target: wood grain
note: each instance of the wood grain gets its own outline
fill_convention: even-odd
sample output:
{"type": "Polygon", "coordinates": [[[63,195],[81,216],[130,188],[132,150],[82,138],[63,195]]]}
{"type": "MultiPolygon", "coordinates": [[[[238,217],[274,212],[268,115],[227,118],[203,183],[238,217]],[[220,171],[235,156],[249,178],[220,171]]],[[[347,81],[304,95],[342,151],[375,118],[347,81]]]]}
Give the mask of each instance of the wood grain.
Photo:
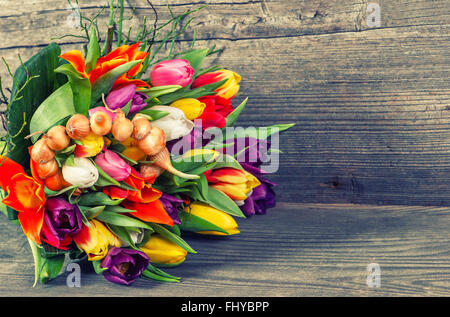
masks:
{"type": "MultiPolygon", "coordinates": [[[[212,61],[232,69],[243,75],[241,95],[237,97],[236,104],[246,96],[250,98],[247,109],[238,122],[243,125],[261,125],[294,122],[298,125],[281,136],[280,170],[272,179],[281,184],[278,189],[279,201],[302,202],[323,202],[426,205],[450,205],[450,132],[448,128],[450,103],[449,18],[447,1],[380,1],[382,16],[382,28],[371,29],[365,24],[367,1],[207,1],[209,8],[199,12],[195,25],[198,37],[197,48],[214,44],[226,50],[212,61]]],[[[28,1],[31,5],[23,6],[15,2],[5,7],[0,22],[2,41],[0,52],[13,66],[17,66],[16,54],[20,53],[25,58],[30,57],[52,37],[66,33],[65,22],[67,15],[66,4],[59,1],[28,1]]],[[[145,1],[128,1],[130,7],[135,7],[138,20],[151,13],[145,1]]],[[[79,1],[91,15],[97,10],[103,1],[79,1]]],[[[192,3],[178,0],[170,2],[177,13],[192,7],[192,3]]],[[[62,50],[80,48],[76,40],[61,39],[62,50]]],[[[154,1],[162,21],[167,15],[163,1],[154,1]]],[[[187,47],[183,41],[178,46],[187,47]]],[[[190,32],[185,39],[192,37],[190,32]]]]}
{"type": "Polygon", "coordinates": [[[4,237],[0,245],[0,293],[5,296],[105,296],[204,296],[244,297],[249,296],[445,296],[450,294],[450,264],[449,260],[450,240],[448,233],[450,222],[450,208],[321,204],[281,204],[265,216],[256,216],[239,222],[241,234],[226,238],[184,237],[199,254],[188,256],[187,261],[177,268],[166,270],[172,274],[183,277],[180,284],[163,284],[139,279],[131,288],[112,284],[91,272],[84,270],[81,276],[81,288],[70,288],[66,286],[67,273],[47,284],[32,288],[33,278],[33,267],[31,254],[22,232],[13,224],[3,222],[0,228],[0,236],[4,237]],[[381,270],[381,288],[369,288],[366,283],[368,273],[366,269],[370,263],[379,263],[381,270]]]}

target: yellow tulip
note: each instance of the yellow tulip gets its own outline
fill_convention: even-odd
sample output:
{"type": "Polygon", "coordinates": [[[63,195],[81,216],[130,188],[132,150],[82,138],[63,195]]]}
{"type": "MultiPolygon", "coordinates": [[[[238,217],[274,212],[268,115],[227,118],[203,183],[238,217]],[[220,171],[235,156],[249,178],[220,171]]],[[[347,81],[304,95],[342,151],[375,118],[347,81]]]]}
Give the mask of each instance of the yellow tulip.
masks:
{"type": "Polygon", "coordinates": [[[193,120],[201,116],[206,106],[205,104],[196,99],[192,98],[184,98],[176,101],[171,104],[170,106],[175,107],[183,111],[186,116],[188,120],[193,120]]]}
{"type": "Polygon", "coordinates": [[[137,161],[135,162],[145,160],[147,155],[137,146],[137,142],[132,138],[131,137],[120,144],[126,147],[125,148],[122,152],[122,154],[132,160],[137,161]]]}
{"type": "Polygon", "coordinates": [[[83,139],[79,140],[81,141],[83,145],[81,145],[77,144],[75,149],[73,154],[77,157],[93,157],[100,153],[104,147],[105,144],[103,136],[98,135],[91,131],[87,137],[83,139]]]}
{"type": "Polygon", "coordinates": [[[216,231],[202,231],[196,232],[200,234],[215,235],[231,235],[239,233],[238,226],[235,220],[228,214],[211,206],[201,203],[195,202],[187,206],[185,210],[186,212],[203,219],[219,227],[227,232],[227,234],[222,232],[216,231]]]}
{"type": "Polygon", "coordinates": [[[101,260],[107,255],[109,246],[121,247],[121,242],[104,224],[94,219],[90,221],[91,226],[89,227],[84,225],[81,231],[76,235],[73,238],[78,247],[85,251],[88,256],[88,260],[92,261],[101,260]]]}
{"type": "Polygon", "coordinates": [[[164,237],[158,234],[153,234],[145,245],[141,247],[141,250],[150,258],[150,262],[156,264],[167,266],[175,266],[180,264],[185,261],[185,258],[187,254],[187,251],[164,237]]]}

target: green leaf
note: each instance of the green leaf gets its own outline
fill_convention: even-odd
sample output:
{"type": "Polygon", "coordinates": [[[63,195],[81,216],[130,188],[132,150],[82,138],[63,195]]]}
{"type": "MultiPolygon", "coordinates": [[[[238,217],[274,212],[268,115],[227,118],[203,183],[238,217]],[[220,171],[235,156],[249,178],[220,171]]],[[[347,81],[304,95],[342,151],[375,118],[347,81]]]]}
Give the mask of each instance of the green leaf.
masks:
{"type": "Polygon", "coordinates": [[[124,199],[115,199],[117,200],[112,199],[104,193],[102,192],[93,192],[85,194],[84,194],[80,196],[80,199],[78,203],[79,205],[88,206],[103,206],[101,205],[110,206],[116,206],[120,204],[124,199]]]}
{"type": "Polygon", "coordinates": [[[100,275],[101,274],[109,268],[102,268],[101,266],[101,262],[103,261],[99,260],[95,260],[97,261],[92,261],[92,264],[95,272],[100,275]]]}
{"type": "Polygon", "coordinates": [[[13,84],[10,100],[14,100],[10,106],[7,120],[10,133],[7,136],[9,142],[16,146],[10,146],[8,155],[7,156],[22,166],[26,171],[29,167],[29,161],[28,148],[31,144],[31,140],[24,139],[30,132],[30,125],[31,119],[36,110],[47,97],[51,95],[56,87],[59,87],[58,76],[53,70],[58,66],[59,56],[62,52],[56,43],[52,43],[44,48],[24,63],[25,67],[21,65],[14,74],[15,80],[13,84]],[[34,78],[22,89],[27,79],[27,70],[30,77],[35,76],[39,76],[39,78],[34,78]]]}
{"type": "Polygon", "coordinates": [[[167,229],[160,225],[155,223],[149,223],[149,224],[154,230],[156,232],[187,251],[191,253],[198,253],[188,245],[183,239],[167,229]]]}
{"type": "Polygon", "coordinates": [[[79,206],[80,210],[82,210],[84,214],[88,220],[95,218],[101,213],[105,210],[106,206],[98,206],[90,208],[85,206],[79,206]]]}
{"type": "Polygon", "coordinates": [[[168,86],[163,86],[153,87],[149,89],[143,89],[138,91],[145,94],[148,96],[148,100],[150,100],[158,97],[164,95],[174,92],[182,88],[182,86],[176,85],[166,85],[168,86]]]}
{"type": "Polygon", "coordinates": [[[86,73],[88,73],[94,69],[96,65],[97,61],[101,54],[100,52],[100,48],[95,29],[92,29],[90,36],[87,53],[85,65],[86,65],[86,73]]]}
{"type": "Polygon", "coordinates": [[[203,153],[205,154],[200,154],[188,157],[182,157],[176,158],[172,160],[172,165],[178,170],[182,172],[186,172],[191,171],[205,165],[210,162],[214,159],[214,153],[203,153]]]}
{"type": "Polygon", "coordinates": [[[122,110],[124,113],[126,117],[128,115],[131,108],[131,107],[133,100],[133,99],[129,101],[122,109],[122,110]]]}
{"type": "Polygon", "coordinates": [[[74,151],[76,147],[76,144],[74,144],[61,151],[57,152],[57,154],[72,154],[74,151]]]}
{"type": "Polygon", "coordinates": [[[180,229],[186,231],[197,233],[197,232],[208,231],[215,231],[223,233],[228,234],[228,232],[216,225],[204,219],[181,210],[179,214],[181,222],[180,229]]]}
{"type": "Polygon", "coordinates": [[[116,80],[122,75],[126,73],[143,60],[137,60],[135,61],[129,62],[119,66],[113,69],[99,77],[92,85],[91,104],[94,104],[101,99],[102,94],[108,94],[116,80]]]}
{"type": "Polygon", "coordinates": [[[96,219],[109,224],[125,227],[132,227],[143,228],[153,230],[150,226],[143,222],[134,218],[120,214],[115,212],[103,211],[96,219]]]}
{"type": "Polygon", "coordinates": [[[293,127],[295,123],[289,124],[278,124],[266,127],[248,128],[235,129],[232,133],[226,133],[224,140],[228,140],[236,138],[241,138],[250,137],[262,140],[266,139],[273,134],[281,132],[293,127]]]}
{"type": "Polygon", "coordinates": [[[225,194],[218,190],[210,186],[208,190],[208,204],[214,207],[231,215],[243,218],[246,218],[239,207],[238,207],[234,201],[225,194]]]}
{"type": "Polygon", "coordinates": [[[221,154],[221,155],[218,159],[216,164],[213,168],[213,169],[228,168],[235,168],[233,169],[243,170],[243,169],[239,162],[232,156],[227,154],[221,154]]]}
{"type": "Polygon", "coordinates": [[[89,108],[91,99],[91,85],[89,79],[85,78],[76,71],[74,67],[70,64],[64,64],[57,68],[54,72],[65,74],[68,78],[72,90],[73,98],[73,102],[75,109],[76,113],[82,114],[86,116],[88,113],[89,108]]]}
{"type": "MultiPolygon", "coordinates": [[[[147,270],[151,272],[160,276],[172,279],[175,279],[180,280],[180,278],[178,277],[173,276],[161,270],[155,265],[149,264],[149,267],[148,265],[147,270]]],[[[181,261],[182,262],[185,260],[181,261]]]]}
{"type": "Polygon", "coordinates": [[[131,238],[129,231],[128,232],[127,227],[117,226],[109,224],[108,226],[112,232],[122,240],[127,243],[130,247],[136,250],[140,250],[139,249],[135,244],[131,238]]]}
{"type": "Polygon", "coordinates": [[[122,213],[132,213],[137,211],[125,208],[121,206],[106,206],[105,211],[111,212],[122,213]]]}
{"type": "Polygon", "coordinates": [[[234,125],[235,123],[235,122],[240,114],[244,109],[248,100],[248,96],[239,106],[234,109],[232,113],[229,114],[226,118],[226,127],[230,127],[234,125]]]}
{"type": "Polygon", "coordinates": [[[203,48],[205,49],[200,49],[191,51],[179,57],[179,58],[184,59],[188,61],[195,72],[199,71],[201,67],[202,63],[204,59],[208,54],[209,53],[209,49],[207,48],[203,48]]]}
{"type": "Polygon", "coordinates": [[[40,279],[41,283],[46,283],[51,280],[57,277],[60,273],[65,261],[65,255],[57,255],[59,256],[55,256],[48,258],[44,258],[44,261],[42,269],[40,273],[40,279]]]}
{"type": "Polygon", "coordinates": [[[42,259],[40,251],[40,247],[33,241],[31,239],[27,238],[29,244],[32,251],[32,253],[34,261],[35,271],[35,280],[33,286],[33,287],[36,286],[38,279],[39,281],[39,276],[40,270],[42,266],[42,259]]]}
{"type": "MultiPolygon", "coordinates": [[[[30,123],[30,134],[39,131],[46,132],[59,121],[71,115],[75,114],[75,110],[72,90],[70,83],[67,83],[55,91],[46,99],[42,103],[33,114],[30,123]]],[[[30,138],[34,144],[40,136],[36,135],[30,138]]]]}
{"type": "Polygon", "coordinates": [[[170,114],[169,113],[169,112],[157,110],[152,110],[151,108],[149,109],[145,109],[140,111],[139,113],[144,114],[150,116],[150,120],[153,121],[160,119],[170,114]]]}
{"type": "Polygon", "coordinates": [[[179,282],[179,279],[171,278],[164,277],[154,273],[147,270],[144,270],[142,274],[143,277],[146,278],[157,281],[164,282],[172,282],[176,283],[179,282]]]}
{"type": "Polygon", "coordinates": [[[48,198],[49,197],[53,197],[61,195],[65,193],[74,189],[78,188],[78,186],[77,185],[73,185],[68,187],[67,187],[59,191],[53,191],[49,189],[46,187],[45,186],[44,191],[48,198]]]}

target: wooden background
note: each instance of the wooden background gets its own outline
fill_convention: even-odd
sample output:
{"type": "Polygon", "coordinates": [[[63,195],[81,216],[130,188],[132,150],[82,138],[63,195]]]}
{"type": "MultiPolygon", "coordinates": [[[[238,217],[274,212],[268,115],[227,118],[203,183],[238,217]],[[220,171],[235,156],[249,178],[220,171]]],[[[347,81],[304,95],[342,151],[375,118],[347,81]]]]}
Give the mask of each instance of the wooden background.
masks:
{"type": "MultiPolygon", "coordinates": [[[[210,63],[219,63],[243,75],[239,101],[249,95],[250,101],[240,120],[242,125],[265,125],[295,122],[297,126],[281,135],[280,171],[271,177],[280,184],[277,191],[280,204],[265,217],[254,217],[241,223],[242,235],[223,241],[194,238],[187,239],[201,251],[176,271],[186,279],[179,285],[154,284],[148,290],[145,282],[139,282],[138,288],[126,288],[130,295],[184,295],[195,286],[195,295],[239,296],[244,295],[296,296],[311,295],[365,296],[380,295],[450,295],[450,259],[449,255],[450,193],[450,40],[450,4],[448,0],[343,0],[213,1],[153,1],[162,22],[170,16],[164,4],[169,3],[176,13],[207,3],[209,7],[197,13],[193,25],[197,30],[197,47],[216,45],[226,49],[210,63]],[[379,263],[382,271],[381,289],[369,289],[366,284],[366,266],[373,262],[379,263]],[[381,9],[381,28],[370,28],[367,24],[367,4],[378,3],[381,9]]],[[[0,0],[0,52],[14,68],[18,65],[17,53],[26,59],[50,42],[51,38],[75,32],[67,23],[68,3],[62,0],[0,0]]],[[[10,237],[11,224],[1,226],[0,273],[0,292],[5,295],[37,294],[42,295],[93,294],[100,284],[107,294],[123,295],[122,288],[103,283],[94,277],[80,290],[68,290],[64,278],[36,290],[28,288],[32,279],[31,256],[20,256],[26,248],[22,233],[10,237]],[[25,247],[18,250],[13,248],[17,244],[25,247]]],[[[128,7],[136,7],[135,18],[153,17],[146,0],[129,0],[128,7]]],[[[85,15],[92,16],[100,8],[104,1],[79,1],[85,15]]],[[[56,39],[64,51],[81,47],[77,38],[56,39]]],[[[186,34],[180,46],[186,45],[193,32],[186,34]]],[[[0,75],[6,79],[6,69],[0,65],[0,75]]]]}

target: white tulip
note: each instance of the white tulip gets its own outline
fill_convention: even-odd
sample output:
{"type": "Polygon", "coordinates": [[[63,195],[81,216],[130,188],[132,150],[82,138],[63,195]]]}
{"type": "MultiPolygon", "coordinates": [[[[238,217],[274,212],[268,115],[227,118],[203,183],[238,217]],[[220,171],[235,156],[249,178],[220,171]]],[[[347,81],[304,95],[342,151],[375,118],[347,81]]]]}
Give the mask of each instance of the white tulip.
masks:
{"type": "Polygon", "coordinates": [[[82,158],[74,157],[74,166],[63,164],[62,171],[63,177],[67,182],[80,188],[88,188],[94,185],[97,181],[99,177],[99,173],[97,169],[93,163],[87,158],[80,157],[82,158]]]}
{"type": "Polygon", "coordinates": [[[169,106],[155,106],[150,109],[155,110],[169,112],[169,114],[164,117],[157,120],[151,122],[152,126],[158,127],[163,130],[166,136],[166,140],[168,141],[176,139],[183,137],[188,134],[192,131],[194,127],[194,123],[190,120],[189,121],[183,111],[177,108],[169,106]]]}

